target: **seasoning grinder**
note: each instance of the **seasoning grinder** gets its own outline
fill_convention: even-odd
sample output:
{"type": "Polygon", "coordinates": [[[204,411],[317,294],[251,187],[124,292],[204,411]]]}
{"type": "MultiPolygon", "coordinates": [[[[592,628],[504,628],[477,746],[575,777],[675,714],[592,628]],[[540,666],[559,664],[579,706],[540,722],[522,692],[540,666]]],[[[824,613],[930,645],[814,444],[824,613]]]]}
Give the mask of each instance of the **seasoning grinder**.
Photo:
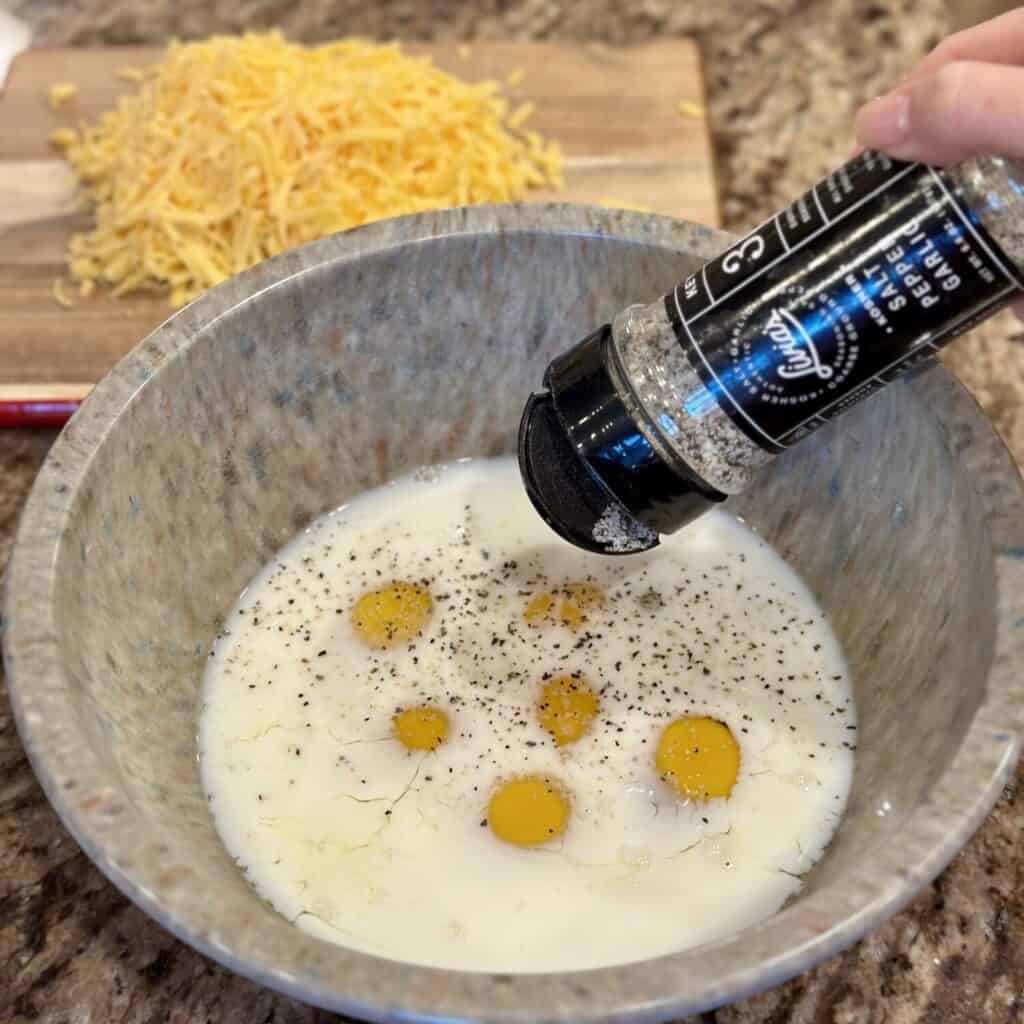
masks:
{"type": "Polygon", "coordinates": [[[625,554],[649,549],[728,496],[742,491],[764,465],[863,398],[931,358],[949,342],[1024,293],[1024,165],[996,156],[975,157],[946,169],[900,162],[868,150],[847,163],[651,305],[629,307],[548,366],[541,391],[528,399],[519,431],[519,466],[534,508],[557,533],[580,548],[604,554],[625,554]]]}

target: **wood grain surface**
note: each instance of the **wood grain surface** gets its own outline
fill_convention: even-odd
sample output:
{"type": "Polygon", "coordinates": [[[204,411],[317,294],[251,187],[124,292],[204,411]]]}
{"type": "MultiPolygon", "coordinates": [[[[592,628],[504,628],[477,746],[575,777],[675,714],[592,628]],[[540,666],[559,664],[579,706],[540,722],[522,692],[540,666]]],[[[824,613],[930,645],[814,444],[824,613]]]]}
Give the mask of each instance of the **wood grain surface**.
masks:
{"type": "MultiPolygon", "coordinates": [[[[134,47],[94,49],[53,48],[29,51],[16,59],[0,103],[0,386],[3,400],[52,398],[60,388],[77,395],[101,377],[115,361],[172,312],[165,298],[136,295],[116,300],[100,293],[82,300],[69,285],[74,308],[64,309],[53,299],[53,282],[62,274],[64,249],[71,233],[89,224],[88,215],[79,211],[73,175],[47,140],[53,129],[96,117],[134,86],[116,77],[120,67],[149,65],[159,59],[160,49],[134,47]],[[66,81],[78,84],[77,98],[58,113],[50,110],[46,95],[49,84],[66,81]]],[[[558,194],[535,192],[530,197],[540,201],[556,198],[583,203],[617,202],[714,225],[719,219],[708,126],[699,113],[704,105],[700,50],[692,40],[677,39],[630,48],[519,43],[409,47],[410,52],[432,54],[439,66],[468,79],[505,78],[516,69],[524,70],[523,83],[508,94],[537,104],[531,126],[562,143],[567,159],[565,192],[558,194]]]]}

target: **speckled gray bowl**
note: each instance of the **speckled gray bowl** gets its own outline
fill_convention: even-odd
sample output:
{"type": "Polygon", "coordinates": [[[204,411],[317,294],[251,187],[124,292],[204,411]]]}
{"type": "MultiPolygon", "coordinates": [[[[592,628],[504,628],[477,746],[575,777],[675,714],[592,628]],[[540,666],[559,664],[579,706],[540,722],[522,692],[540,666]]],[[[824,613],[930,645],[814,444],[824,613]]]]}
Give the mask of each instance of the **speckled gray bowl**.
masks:
{"type": "Polygon", "coordinates": [[[41,782],[74,837],[118,888],[182,939],[241,973],[315,1004],[379,1020],[634,1021],[681,1017],[773,985],[843,948],[900,907],[950,860],[992,806],[1015,761],[1024,607],[1024,502],[1016,473],[985,419],[958,385],[940,368],[885,390],[776,465],[748,496],[733,504],[803,573],[832,617],[854,670],[862,730],[851,804],[835,841],[798,898],[772,919],[715,945],[632,965],[573,974],[498,976],[414,968],[326,944],[292,928],[255,897],[217,840],[198,781],[195,734],[199,675],[218,622],[256,568],[308,520],[359,491],[422,463],[511,449],[521,404],[551,356],[628,302],[653,299],[728,241],[723,234],[658,218],[565,207],[506,207],[423,215],[334,237],[270,261],[211,292],[156,330],[102,382],[52,450],[27,505],[7,580],[5,656],[18,725],[41,782]]]}

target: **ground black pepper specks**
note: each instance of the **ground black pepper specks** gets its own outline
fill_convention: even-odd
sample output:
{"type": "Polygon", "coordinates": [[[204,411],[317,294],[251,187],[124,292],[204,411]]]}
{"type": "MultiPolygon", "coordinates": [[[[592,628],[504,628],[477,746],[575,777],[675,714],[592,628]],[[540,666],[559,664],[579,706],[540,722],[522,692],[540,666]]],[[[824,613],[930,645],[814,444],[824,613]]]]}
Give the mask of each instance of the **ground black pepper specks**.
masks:
{"type": "MultiPolygon", "coordinates": [[[[845,797],[855,740],[855,717],[835,640],[796,579],[753,536],[716,513],[654,553],[615,559],[589,556],[554,540],[530,510],[510,461],[493,467],[460,467],[374,494],[316,524],[276,558],[243,595],[217,641],[206,683],[201,738],[203,774],[221,835],[259,890],[301,927],[352,929],[353,922],[385,919],[377,900],[442,898],[403,889],[405,859],[436,858],[441,889],[455,900],[489,859],[513,856],[503,870],[529,870],[522,884],[531,886],[536,872],[569,872],[558,884],[575,886],[577,872],[630,872],[631,884],[648,885],[685,856],[689,871],[727,872],[738,908],[754,876],[784,900],[827,842],[845,797]],[[655,773],[654,752],[665,725],[686,714],[714,717],[727,723],[741,747],[740,779],[730,799],[685,806],[655,773]],[[550,847],[508,855],[486,826],[486,806],[500,780],[526,774],[554,777],[570,794],[570,826],[550,847]],[[362,593],[393,581],[412,582],[430,593],[432,612],[409,643],[380,651],[358,642],[350,611],[362,593]],[[538,719],[543,682],[565,675],[582,677],[598,699],[597,713],[582,736],[560,747],[538,719]],[[448,738],[434,751],[407,751],[391,734],[395,710],[427,704],[446,710],[448,738]],[[551,599],[547,612],[528,620],[525,610],[543,594],[551,599]],[[445,504],[446,486],[459,496],[445,504]]],[[[590,913],[592,895],[583,894],[580,913],[590,913]]]]}

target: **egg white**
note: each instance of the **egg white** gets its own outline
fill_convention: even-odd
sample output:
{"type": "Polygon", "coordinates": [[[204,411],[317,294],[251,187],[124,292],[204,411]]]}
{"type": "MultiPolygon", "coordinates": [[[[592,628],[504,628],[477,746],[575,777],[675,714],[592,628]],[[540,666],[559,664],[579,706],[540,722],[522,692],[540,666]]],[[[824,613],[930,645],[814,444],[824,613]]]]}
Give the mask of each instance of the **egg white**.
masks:
{"type": "Polygon", "coordinates": [[[402,960],[466,970],[547,971],[591,967],[650,957],[723,937],[777,910],[821,855],[841,817],[852,775],[855,721],[848,676],[836,638],[802,582],[759,538],[722,512],[707,515],[652,553],[611,559],[584,554],[558,541],[530,509],[511,459],[457,465],[378,489],[316,523],[276,557],[243,593],[211,657],[203,687],[200,739],[202,777],[221,838],[261,895],[298,926],[335,942],[402,960]],[[653,756],[662,728],[686,713],[726,722],[741,747],[740,777],[729,799],[682,802],[657,775],[653,756]],[[570,793],[571,815],[565,834],[542,847],[522,850],[499,841],[486,824],[488,799],[500,780],[525,774],[555,777],[570,793]],[[398,650],[372,651],[357,639],[349,610],[363,592],[395,579],[424,582],[434,598],[434,612],[417,641],[398,650]],[[559,749],[537,721],[536,705],[544,674],[580,673],[602,698],[595,726],[579,742],[559,749]],[[521,618],[531,595],[583,579],[599,583],[607,599],[576,632],[559,623],[531,626],[521,618]],[[390,721],[398,709],[427,702],[449,715],[449,739],[434,752],[407,752],[394,738],[390,721]]]}

